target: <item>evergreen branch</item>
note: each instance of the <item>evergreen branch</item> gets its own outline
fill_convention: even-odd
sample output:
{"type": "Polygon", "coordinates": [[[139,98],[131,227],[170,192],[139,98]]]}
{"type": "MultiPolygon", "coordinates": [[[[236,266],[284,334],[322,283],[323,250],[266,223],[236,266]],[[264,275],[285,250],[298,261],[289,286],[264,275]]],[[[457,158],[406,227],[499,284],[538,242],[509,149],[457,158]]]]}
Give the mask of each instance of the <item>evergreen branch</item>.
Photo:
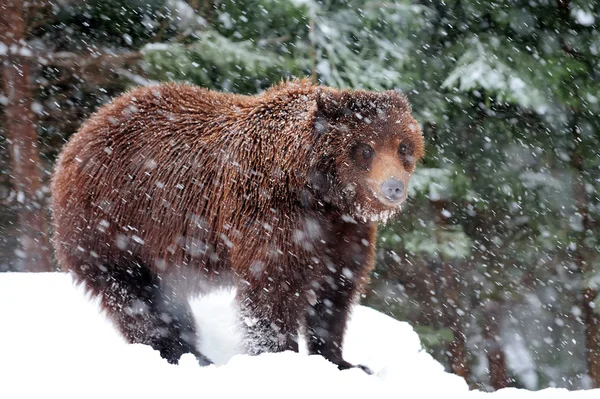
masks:
{"type": "Polygon", "coordinates": [[[143,57],[142,53],[138,51],[132,52],[117,54],[102,54],[98,56],[90,54],[85,55],[69,52],[60,52],[54,53],[49,56],[45,56],[41,54],[38,55],[42,65],[49,66],[69,68],[79,68],[83,69],[100,65],[118,66],[137,61],[143,57]]]}

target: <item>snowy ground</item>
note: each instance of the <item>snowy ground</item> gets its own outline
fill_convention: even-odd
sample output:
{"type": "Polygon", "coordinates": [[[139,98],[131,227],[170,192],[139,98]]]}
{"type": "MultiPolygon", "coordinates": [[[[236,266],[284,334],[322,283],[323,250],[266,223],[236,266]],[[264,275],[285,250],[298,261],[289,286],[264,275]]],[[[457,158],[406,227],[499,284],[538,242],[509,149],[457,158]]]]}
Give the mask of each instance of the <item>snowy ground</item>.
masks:
{"type": "Polygon", "coordinates": [[[341,371],[321,357],[287,352],[250,357],[238,353],[234,317],[230,307],[232,293],[214,295],[194,302],[194,310],[203,333],[201,347],[205,353],[219,365],[200,368],[191,355],[183,358],[179,366],[167,364],[152,348],[141,345],[127,345],[112,326],[98,310],[97,303],[87,299],[66,274],[16,274],[0,273],[0,398],[192,398],[239,397],[262,398],[419,398],[433,396],[448,398],[480,397],[501,398],[598,398],[600,390],[571,392],[564,390],[551,389],[535,392],[507,389],[491,394],[468,390],[467,384],[461,378],[444,372],[443,367],[421,349],[419,338],[411,327],[366,307],[356,307],[346,339],[345,356],[348,361],[365,364],[377,374],[369,377],[359,369],[341,371]]]}

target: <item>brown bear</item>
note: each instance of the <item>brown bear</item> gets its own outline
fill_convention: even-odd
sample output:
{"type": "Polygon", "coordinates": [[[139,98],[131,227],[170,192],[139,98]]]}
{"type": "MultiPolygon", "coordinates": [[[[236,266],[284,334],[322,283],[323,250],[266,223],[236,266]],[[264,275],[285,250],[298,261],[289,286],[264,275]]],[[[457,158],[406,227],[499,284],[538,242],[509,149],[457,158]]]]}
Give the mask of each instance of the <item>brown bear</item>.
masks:
{"type": "Polygon", "coordinates": [[[203,365],[211,362],[196,349],[196,330],[188,303],[189,296],[202,294],[217,287],[236,286],[236,299],[248,354],[298,349],[298,332],[304,334],[310,354],[320,354],[343,370],[354,366],[342,359],[342,342],[349,313],[374,265],[376,224],[395,215],[406,197],[409,179],[424,151],[422,134],[405,97],[394,91],[379,92],[341,90],[311,84],[307,79],[284,82],[256,96],[225,94],[185,84],[165,84],[132,90],[99,109],[68,142],[59,157],[52,181],[53,241],[59,263],[92,293],[129,342],[149,344],[172,364],[184,353],[194,353],[203,365]]]}

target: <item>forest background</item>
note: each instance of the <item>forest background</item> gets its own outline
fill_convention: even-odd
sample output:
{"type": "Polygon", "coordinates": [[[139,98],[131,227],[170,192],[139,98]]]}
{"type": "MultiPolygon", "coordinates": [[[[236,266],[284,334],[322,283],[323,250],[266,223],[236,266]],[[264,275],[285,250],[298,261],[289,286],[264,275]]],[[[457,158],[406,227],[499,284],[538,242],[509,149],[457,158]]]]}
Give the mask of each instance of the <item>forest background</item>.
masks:
{"type": "Polygon", "coordinates": [[[381,231],[372,283],[362,302],[415,326],[429,352],[451,371],[465,377],[472,387],[487,390],[510,386],[538,389],[551,386],[573,389],[600,387],[600,149],[600,59],[599,2],[579,0],[390,0],[278,0],[4,0],[0,10],[0,271],[57,271],[49,244],[48,184],[54,161],[63,144],[85,119],[100,106],[131,87],[165,81],[183,81],[218,90],[254,94],[287,77],[309,77],[316,82],[341,88],[394,89],[407,94],[425,134],[427,155],[410,184],[410,198],[398,220],[381,231]]]}

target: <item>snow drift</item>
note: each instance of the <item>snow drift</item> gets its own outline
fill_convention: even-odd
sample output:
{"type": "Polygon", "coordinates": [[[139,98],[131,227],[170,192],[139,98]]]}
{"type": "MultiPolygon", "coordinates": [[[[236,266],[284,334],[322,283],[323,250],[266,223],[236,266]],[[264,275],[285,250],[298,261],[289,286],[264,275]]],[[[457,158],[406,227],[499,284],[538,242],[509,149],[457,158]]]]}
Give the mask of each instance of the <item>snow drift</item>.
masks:
{"type": "Polygon", "coordinates": [[[14,274],[0,273],[0,398],[152,398],[243,397],[278,398],[412,398],[434,396],[448,398],[492,396],[503,398],[535,397],[540,398],[561,398],[565,396],[580,398],[600,397],[600,390],[569,392],[563,389],[548,389],[536,392],[506,389],[491,394],[469,390],[464,380],[444,371],[443,367],[422,349],[418,336],[408,324],[397,321],[370,308],[359,306],[355,308],[346,336],[345,357],[348,361],[368,365],[376,374],[370,376],[357,369],[341,371],[320,356],[308,356],[304,347],[300,354],[289,352],[252,357],[239,353],[239,339],[231,306],[232,292],[223,292],[194,301],[193,308],[201,332],[200,345],[204,353],[216,362],[214,366],[200,367],[192,355],[183,356],[179,365],[170,365],[149,347],[142,345],[127,345],[99,309],[97,302],[86,297],[82,289],[74,286],[69,276],[62,273],[44,274],[14,274]]]}

